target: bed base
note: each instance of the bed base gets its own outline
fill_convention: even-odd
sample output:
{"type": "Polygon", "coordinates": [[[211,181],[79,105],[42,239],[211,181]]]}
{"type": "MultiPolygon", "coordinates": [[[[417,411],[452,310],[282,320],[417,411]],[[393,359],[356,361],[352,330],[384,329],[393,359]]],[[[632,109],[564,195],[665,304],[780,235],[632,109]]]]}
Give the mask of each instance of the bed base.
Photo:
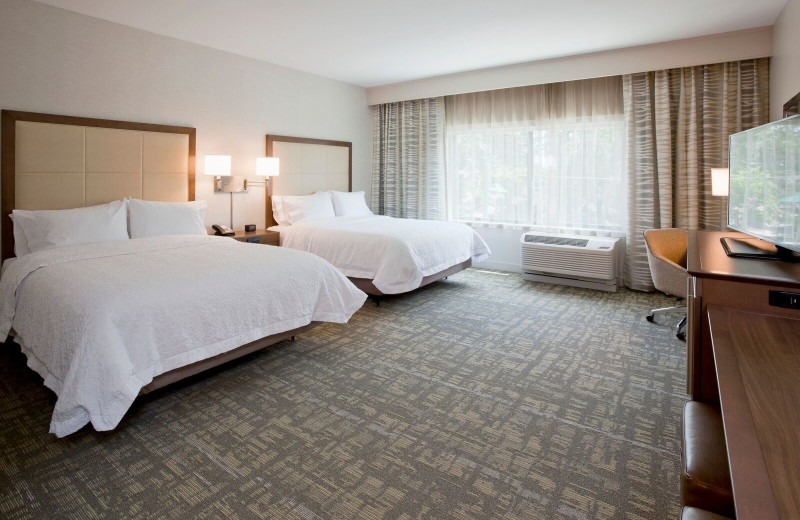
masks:
{"type": "MultiPolygon", "coordinates": [[[[437,273],[424,277],[418,287],[414,290],[457,273],[472,266],[472,259],[468,260],[450,267],[437,273]]],[[[385,296],[385,293],[381,292],[373,283],[372,279],[348,277],[351,282],[358,288],[367,294],[378,303],[380,302],[380,297],[385,296]]]]}
{"type": "Polygon", "coordinates": [[[187,378],[272,345],[288,339],[294,340],[294,336],[312,329],[323,322],[311,322],[310,324],[294,329],[262,338],[211,358],[205,359],[164,373],[157,376],[147,385],[142,388],[139,393],[140,396],[187,378]]]}

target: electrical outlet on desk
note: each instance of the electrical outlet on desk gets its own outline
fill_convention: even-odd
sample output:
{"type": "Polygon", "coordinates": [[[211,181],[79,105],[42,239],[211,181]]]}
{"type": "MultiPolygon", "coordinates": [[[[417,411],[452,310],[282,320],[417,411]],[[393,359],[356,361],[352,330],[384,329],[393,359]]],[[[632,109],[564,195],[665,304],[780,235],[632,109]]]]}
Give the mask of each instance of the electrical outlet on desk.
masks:
{"type": "Polygon", "coordinates": [[[769,293],[769,304],[772,306],[800,310],[800,293],[796,293],[784,291],[771,290],[769,293]]]}

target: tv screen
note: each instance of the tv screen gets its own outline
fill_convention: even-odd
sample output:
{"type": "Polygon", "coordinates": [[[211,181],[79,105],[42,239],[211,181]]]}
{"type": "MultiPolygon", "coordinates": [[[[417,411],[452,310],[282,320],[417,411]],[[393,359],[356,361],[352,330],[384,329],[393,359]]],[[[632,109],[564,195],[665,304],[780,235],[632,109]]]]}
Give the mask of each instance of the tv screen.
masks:
{"type": "Polygon", "coordinates": [[[729,136],[730,137],[729,158],[730,183],[729,188],[728,226],[734,229],[800,253],[800,114],[729,136]]]}

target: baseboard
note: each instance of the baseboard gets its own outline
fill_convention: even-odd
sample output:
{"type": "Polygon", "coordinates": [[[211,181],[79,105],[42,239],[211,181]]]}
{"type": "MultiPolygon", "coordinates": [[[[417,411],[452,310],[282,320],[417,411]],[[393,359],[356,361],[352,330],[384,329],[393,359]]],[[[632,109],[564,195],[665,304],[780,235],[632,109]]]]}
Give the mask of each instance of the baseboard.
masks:
{"type": "Polygon", "coordinates": [[[521,265],[519,264],[510,263],[487,260],[488,261],[483,261],[473,265],[473,267],[481,269],[495,270],[507,272],[520,273],[522,272],[521,265]]]}

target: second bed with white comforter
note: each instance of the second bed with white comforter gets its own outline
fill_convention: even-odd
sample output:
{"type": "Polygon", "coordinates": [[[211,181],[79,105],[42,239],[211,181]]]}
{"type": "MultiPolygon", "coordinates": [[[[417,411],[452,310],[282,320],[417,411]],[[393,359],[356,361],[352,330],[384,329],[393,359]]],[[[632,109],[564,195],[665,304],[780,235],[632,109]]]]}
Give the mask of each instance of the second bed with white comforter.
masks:
{"type": "Polygon", "coordinates": [[[395,294],[410,291],[419,287],[424,277],[435,274],[466,261],[479,262],[492,254],[483,239],[471,228],[463,224],[450,222],[395,218],[384,216],[363,216],[346,216],[301,222],[286,226],[274,226],[269,229],[280,231],[282,246],[310,252],[323,258],[338,268],[348,277],[368,279],[384,294],[395,294]]]}
{"type": "Polygon", "coordinates": [[[51,431],[60,437],[76,431],[89,422],[98,430],[114,429],[144,386],[158,375],[228,351],[264,337],[298,328],[315,321],[346,322],[367,297],[330,264],[312,255],[276,247],[246,244],[228,238],[200,236],[166,236],[56,248],[23,255],[8,266],[0,280],[0,332],[3,338],[13,329],[31,368],[38,372],[58,397],[52,417],[51,431]]]}

